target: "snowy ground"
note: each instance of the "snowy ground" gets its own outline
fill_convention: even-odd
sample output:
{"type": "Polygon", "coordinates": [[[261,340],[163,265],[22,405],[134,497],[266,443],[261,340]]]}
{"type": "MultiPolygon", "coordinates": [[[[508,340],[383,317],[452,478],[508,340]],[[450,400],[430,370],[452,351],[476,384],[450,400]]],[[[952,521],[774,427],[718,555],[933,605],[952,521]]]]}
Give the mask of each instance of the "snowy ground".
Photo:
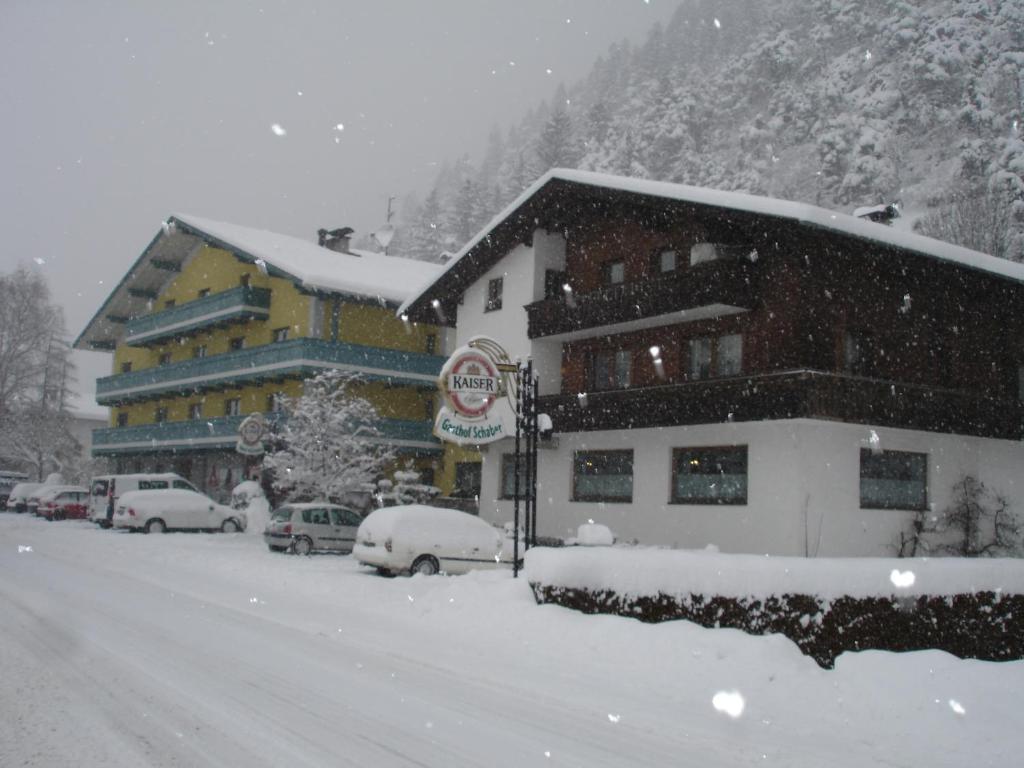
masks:
{"type": "Polygon", "coordinates": [[[833,671],[821,670],[781,637],[756,638],[731,630],[704,630],[684,622],[648,625],[617,617],[588,617],[554,606],[535,606],[526,582],[506,572],[454,577],[381,578],[341,556],[298,558],[268,553],[258,536],[185,534],[154,536],[101,531],[81,522],[49,523],[23,515],[1,514],[0,524],[0,766],[587,766],[916,766],[1015,765],[1024,751],[1024,734],[1018,726],[1024,664],[961,661],[940,652],[846,654],[833,671]]]}

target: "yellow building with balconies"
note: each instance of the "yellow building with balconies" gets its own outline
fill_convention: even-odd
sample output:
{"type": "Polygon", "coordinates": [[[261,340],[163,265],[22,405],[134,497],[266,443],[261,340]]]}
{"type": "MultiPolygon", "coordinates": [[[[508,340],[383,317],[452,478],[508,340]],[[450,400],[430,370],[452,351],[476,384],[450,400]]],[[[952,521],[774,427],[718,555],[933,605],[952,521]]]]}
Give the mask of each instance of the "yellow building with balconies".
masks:
{"type": "Polygon", "coordinates": [[[356,372],[361,376],[358,392],[377,407],[383,440],[395,450],[400,466],[414,465],[424,482],[444,485],[441,445],[431,433],[437,376],[443,362],[441,328],[405,322],[395,316],[395,307],[442,269],[438,265],[349,248],[349,230],[321,231],[319,244],[269,232],[179,215],[171,217],[129,270],[76,341],[75,348],[113,352],[113,374],[97,380],[97,403],[111,407],[111,425],[93,433],[93,456],[111,458],[118,472],[177,471],[214,496],[225,497],[235,483],[250,475],[261,459],[237,453],[238,427],[245,417],[258,411],[271,421],[280,415],[282,396],[300,396],[304,380],[327,368],[356,372]]]}

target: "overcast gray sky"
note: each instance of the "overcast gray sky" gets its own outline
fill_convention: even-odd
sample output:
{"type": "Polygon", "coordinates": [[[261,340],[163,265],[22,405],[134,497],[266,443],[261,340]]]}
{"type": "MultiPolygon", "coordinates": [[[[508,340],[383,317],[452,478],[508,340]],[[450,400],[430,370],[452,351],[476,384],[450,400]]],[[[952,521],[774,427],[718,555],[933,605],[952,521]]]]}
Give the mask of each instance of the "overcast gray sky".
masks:
{"type": "MultiPolygon", "coordinates": [[[[506,129],[561,82],[574,83],[610,44],[624,38],[640,41],[655,20],[668,21],[675,0],[177,0],[0,0],[0,228],[3,246],[0,272],[23,264],[47,274],[55,298],[65,307],[70,337],[75,338],[169,214],[183,212],[313,239],[317,228],[350,225],[363,235],[383,223],[387,196],[428,188],[440,162],[466,152],[477,158],[492,124],[506,129]]],[[[91,401],[94,377],[109,373],[109,355],[76,353],[81,389],[91,401]]]]}

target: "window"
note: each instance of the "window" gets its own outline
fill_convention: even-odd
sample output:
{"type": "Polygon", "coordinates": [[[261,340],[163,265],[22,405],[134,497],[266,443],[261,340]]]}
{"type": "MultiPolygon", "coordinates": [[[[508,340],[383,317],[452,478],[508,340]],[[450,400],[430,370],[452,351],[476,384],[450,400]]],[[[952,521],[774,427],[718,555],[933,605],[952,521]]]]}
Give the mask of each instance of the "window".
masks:
{"type": "Polygon", "coordinates": [[[603,273],[603,282],[606,286],[622,284],[625,280],[625,266],[623,261],[618,260],[604,263],[602,267],[603,273]]]}
{"type": "Polygon", "coordinates": [[[302,512],[302,519],[304,523],[318,525],[330,525],[330,519],[328,510],[324,509],[304,509],[302,512]]]}
{"type": "Polygon", "coordinates": [[[202,403],[191,403],[189,406],[189,418],[193,420],[198,420],[203,418],[202,409],[202,403]]]}
{"type": "Polygon", "coordinates": [[[199,359],[207,357],[207,345],[198,345],[193,348],[193,359],[199,359]]]}
{"type": "Polygon", "coordinates": [[[458,462],[455,466],[455,485],[452,496],[459,498],[475,498],[479,496],[481,485],[481,462],[458,462]]]}
{"type": "Polygon", "coordinates": [[[225,401],[225,416],[235,416],[240,415],[241,411],[240,402],[241,404],[240,398],[231,398],[226,400],[225,401]]]}
{"type": "Polygon", "coordinates": [[[547,269],[545,273],[545,286],[544,299],[561,298],[565,292],[564,287],[567,282],[567,273],[563,271],[547,269]]]}
{"type": "Polygon", "coordinates": [[[117,427],[126,427],[128,424],[128,414],[125,412],[119,412],[116,417],[116,423],[117,427]]]}
{"type": "Polygon", "coordinates": [[[712,347],[713,339],[704,337],[689,340],[689,377],[693,379],[701,379],[710,378],[712,374],[712,347]]]}
{"type": "Polygon", "coordinates": [[[198,490],[191,484],[187,481],[178,479],[172,481],[172,488],[186,489],[194,491],[198,490]]]}
{"type": "Polygon", "coordinates": [[[431,467],[420,470],[420,484],[428,486],[434,486],[435,480],[435,470],[431,467]]]}
{"type": "Polygon", "coordinates": [[[595,391],[628,388],[631,384],[632,350],[595,350],[587,358],[587,380],[588,388],[595,391]]]}
{"type": "Polygon", "coordinates": [[[867,509],[898,509],[921,510],[927,507],[927,454],[896,451],[877,451],[865,448],[860,451],[860,507],[867,509]]]}
{"type": "Polygon", "coordinates": [[[742,361],[742,336],[738,334],[730,334],[718,337],[717,350],[717,375],[722,376],[735,375],[741,373],[742,361]]]}
{"type": "Polygon", "coordinates": [[[652,265],[652,271],[655,276],[675,272],[678,265],[678,255],[676,250],[667,248],[656,251],[653,256],[652,265]]]}
{"type": "Polygon", "coordinates": [[[176,303],[175,299],[169,299],[165,300],[164,305],[165,309],[169,309],[174,307],[176,303]]]}
{"type": "Polygon", "coordinates": [[[239,281],[240,286],[245,287],[249,287],[251,284],[251,275],[247,273],[240,276],[239,281]]]}
{"type": "Polygon", "coordinates": [[[168,480],[140,480],[138,482],[138,490],[143,490],[168,489],[168,480]]]}
{"type": "Polygon", "coordinates": [[[435,414],[435,409],[434,400],[431,396],[424,399],[424,417],[426,420],[433,421],[435,414]]]}
{"type": "Polygon", "coordinates": [[[500,277],[489,280],[485,308],[485,312],[500,310],[502,306],[503,278],[500,277]]]}
{"type": "Polygon", "coordinates": [[[267,411],[273,413],[281,412],[285,410],[285,401],[286,395],[282,392],[275,392],[267,395],[267,411]]]}
{"type": "Polygon", "coordinates": [[[129,373],[132,369],[132,362],[123,362],[120,367],[121,373],[129,373]]]}
{"type": "Polygon", "coordinates": [[[332,509],[329,510],[334,526],[341,526],[358,527],[363,520],[356,512],[346,509],[332,509]]]}
{"type": "Polygon", "coordinates": [[[437,335],[433,333],[427,333],[425,336],[425,352],[428,354],[435,354],[437,350],[437,335]]]}
{"type": "Polygon", "coordinates": [[[163,366],[171,364],[171,352],[160,353],[158,360],[158,365],[163,366]]]}
{"type": "MultiPolygon", "coordinates": [[[[501,477],[500,498],[505,499],[513,499],[515,495],[516,485],[516,469],[515,454],[504,454],[501,458],[501,477]]],[[[521,459],[519,470],[519,493],[521,497],[525,495],[526,491],[526,473],[525,466],[521,459]]]]}
{"type": "Polygon", "coordinates": [[[273,343],[283,342],[288,339],[289,327],[281,327],[273,330],[273,343]]]}
{"type": "Polygon", "coordinates": [[[154,420],[157,423],[162,423],[167,421],[168,415],[168,409],[165,407],[159,407],[155,409],[154,420]]]}
{"type": "Polygon", "coordinates": [[[729,334],[718,337],[701,337],[688,340],[689,358],[688,375],[690,379],[705,379],[718,376],[738,375],[742,370],[742,334],[729,334]]]}
{"type": "Polygon", "coordinates": [[[748,446],[731,446],[729,447],[687,448],[674,449],[672,455],[672,473],[671,504],[746,504],[748,480],[748,446]]]}
{"type": "Polygon", "coordinates": [[[210,288],[205,288],[198,290],[197,295],[198,298],[204,298],[210,294],[210,288]]]}
{"type": "Polygon", "coordinates": [[[610,451],[578,451],[574,453],[573,476],[573,501],[615,502],[632,503],[633,481],[633,450],[612,450],[610,451]]]}
{"type": "Polygon", "coordinates": [[[245,337],[234,337],[229,340],[229,351],[235,351],[243,349],[245,345],[245,337]]]}
{"type": "Polygon", "coordinates": [[[855,375],[867,376],[873,374],[875,370],[877,354],[876,347],[872,334],[866,331],[847,331],[844,335],[844,372],[855,375]]]}

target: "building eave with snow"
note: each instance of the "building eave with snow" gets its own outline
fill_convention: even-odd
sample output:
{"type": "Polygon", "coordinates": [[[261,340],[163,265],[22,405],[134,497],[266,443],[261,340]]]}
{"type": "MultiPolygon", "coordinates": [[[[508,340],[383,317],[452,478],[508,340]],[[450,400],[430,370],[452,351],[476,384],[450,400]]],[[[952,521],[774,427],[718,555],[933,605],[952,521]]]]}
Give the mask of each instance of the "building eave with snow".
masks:
{"type": "Polygon", "coordinates": [[[119,470],[176,470],[208,490],[222,495],[256,462],[235,451],[240,421],[255,411],[276,420],[283,396],[298,396],[304,379],[328,368],[351,371],[362,375],[361,393],[379,408],[383,439],[428,476],[439,469],[440,445],[430,432],[436,376],[443,361],[441,330],[432,324],[407,325],[395,318],[395,311],[417,285],[439,273],[439,265],[348,248],[349,229],[320,234],[325,245],[289,236],[182,214],[171,216],[116,286],[75,342],[77,348],[113,352],[113,374],[97,380],[97,402],[111,408],[110,425],[93,433],[93,456],[110,458],[119,470]]]}
{"type": "MultiPolygon", "coordinates": [[[[456,325],[456,345],[479,333],[494,337],[517,359],[532,359],[540,377],[541,406],[555,426],[539,466],[539,530],[542,535],[566,536],[589,519],[608,524],[621,538],[654,544],[779,554],[890,555],[916,515],[948,506],[954,481],[970,473],[1024,506],[1022,401],[1024,382],[1024,266],[815,206],[740,194],[577,171],[552,170],[497,216],[398,309],[407,319],[456,325]]],[[[511,517],[512,446],[498,443],[484,450],[480,513],[499,522],[511,517]]]]}

